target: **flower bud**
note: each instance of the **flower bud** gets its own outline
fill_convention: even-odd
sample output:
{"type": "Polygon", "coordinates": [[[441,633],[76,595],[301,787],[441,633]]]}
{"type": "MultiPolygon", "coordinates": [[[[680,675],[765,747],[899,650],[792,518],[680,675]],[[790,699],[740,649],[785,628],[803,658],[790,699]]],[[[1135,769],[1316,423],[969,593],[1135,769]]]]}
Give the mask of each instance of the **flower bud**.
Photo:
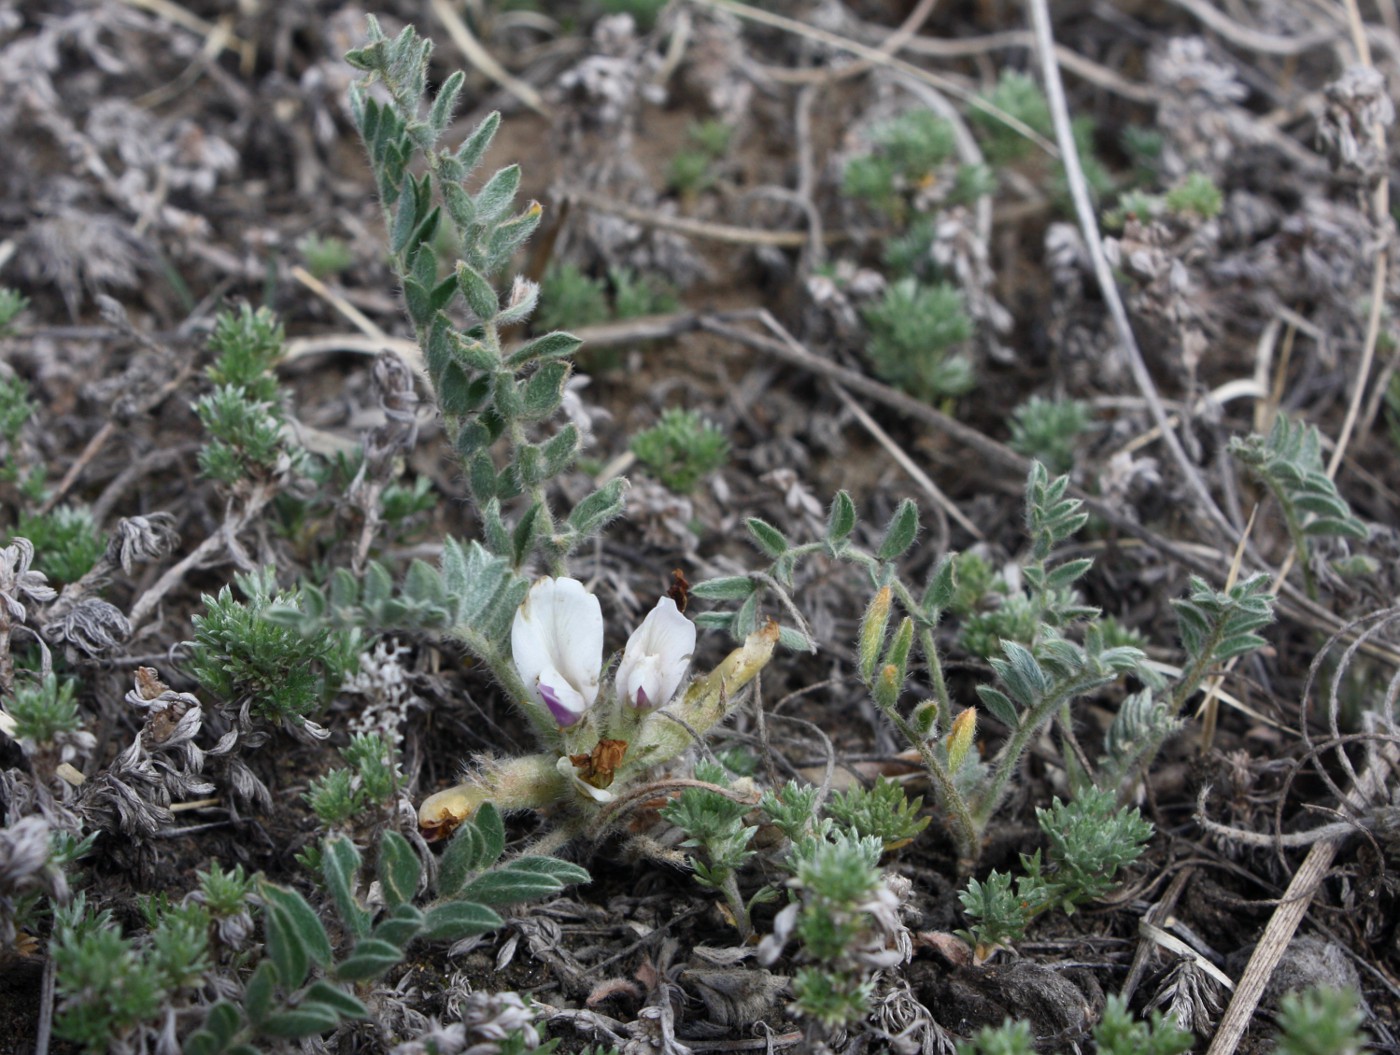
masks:
{"type": "Polygon", "coordinates": [[[625,647],[615,678],[618,703],[641,709],[652,709],[665,706],[675,694],[688,669],[695,645],[696,631],[694,623],[682,614],[671,597],[663,597],[631,635],[625,647]]]}

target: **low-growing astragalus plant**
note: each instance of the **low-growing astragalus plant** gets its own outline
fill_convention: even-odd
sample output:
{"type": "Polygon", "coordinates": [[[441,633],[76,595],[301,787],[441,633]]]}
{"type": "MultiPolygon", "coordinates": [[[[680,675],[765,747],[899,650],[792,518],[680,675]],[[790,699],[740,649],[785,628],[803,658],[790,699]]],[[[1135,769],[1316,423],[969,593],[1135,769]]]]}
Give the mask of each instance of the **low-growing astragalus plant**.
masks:
{"type": "MultiPolygon", "coordinates": [[[[1326,399],[1348,390],[1348,430],[1400,402],[1385,376],[1336,386],[1299,349],[1308,340],[1352,356],[1360,248],[1384,247],[1384,83],[1354,72],[1329,89],[1318,125],[1336,157],[1331,194],[1294,216],[1213,149],[1245,121],[1244,94],[1204,40],[1169,40],[1143,62],[1180,122],[1128,127],[1121,146],[1135,170],[1114,186],[1091,150],[1110,142],[1030,76],[998,65],[956,102],[867,45],[849,68],[839,34],[728,0],[722,4],[616,3],[588,43],[539,11],[436,9],[476,68],[448,74],[417,31],[370,18],[364,45],[300,71],[314,130],[294,155],[313,169],[338,122],[359,135],[373,192],[326,182],[325,209],[280,232],[248,231],[243,253],[189,252],[266,306],[199,298],[175,257],[140,273],[169,285],[140,305],[103,298],[94,361],[131,356],[121,378],[95,379],[48,348],[88,329],[28,324],[26,297],[0,286],[0,341],[28,343],[0,377],[0,966],[39,996],[40,1049],[128,1055],[382,1052],[485,1055],[542,1050],[685,1054],[710,1042],[802,1051],[1185,1053],[1221,1010],[1192,979],[1224,980],[1208,933],[1174,966],[1147,939],[1193,870],[1220,866],[1272,909],[1288,876],[1246,825],[1276,781],[1335,791],[1376,862],[1390,855],[1392,692],[1376,670],[1395,659],[1394,635],[1347,627],[1353,707],[1310,723],[1306,685],[1296,752],[1283,714],[1291,686],[1274,655],[1305,648],[1347,589],[1383,595],[1396,540],[1354,514],[1337,480],[1311,403],[1284,392],[1298,372],[1326,399]],[[1098,233],[1049,223],[1046,283],[1000,270],[1068,202],[1061,160],[1079,151],[1130,324],[1110,330],[1087,263],[1098,233]],[[720,356],[687,358],[679,401],[665,360],[674,337],[732,338],[743,338],[809,365],[828,387],[735,384],[720,356]],[[941,997],[1022,976],[1098,973],[1072,996],[1067,1022],[1015,1022],[1022,994],[969,1008],[941,997]],[[1184,760],[1190,705],[1238,662],[1242,739],[1184,760]],[[679,291],[728,253],[765,300],[760,308],[682,309],[679,291]],[[1149,377],[1182,383],[1156,433],[1142,433],[1157,393],[1124,394],[1119,344],[1151,326],[1149,377]],[[547,217],[519,166],[487,162],[520,146],[528,157],[558,151],[569,165],[547,217]],[[1180,786],[1224,770],[1234,827],[1180,810],[1180,786]],[[580,60],[545,93],[480,58],[519,43],[532,71],[580,60]],[[582,405],[578,329],[599,324],[598,386],[618,414],[582,405]],[[853,438],[855,420],[932,496],[922,512],[853,438]],[[489,82],[549,124],[461,106],[489,82]],[[870,397],[938,431],[900,437],[859,408],[870,397]],[[1256,350],[1253,379],[1216,386],[1242,331],[1256,350]],[[1092,965],[1054,972],[1034,961],[1049,949],[1092,949],[1092,965]],[[792,101],[796,163],[762,130],[792,101]],[[1204,507],[1183,503],[1183,478],[1210,472],[1204,507]],[[773,78],[787,32],[807,67],[773,78]],[[384,224],[382,253],[356,208],[373,198],[384,224]],[[363,334],[307,337],[335,311],[363,334]],[[652,143],[639,99],[678,134],[652,143]],[[1155,447],[1174,428],[1188,449],[1175,466],[1155,447]],[[1024,315],[1041,284],[1055,292],[1044,318],[1024,315]],[[922,459],[954,479],[951,499],[917,465],[922,459]],[[1376,186],[1376,223],[1348,201],[1376,186]],[[1187,543],[1162,532],[1198,522],[1211,532],[1187,543]],[[1254,435],[1228,403],[1254,397],[1254,435]],[[714,1037],[684,1031],[702,1002],[714,1037]],[[1276,608],[1296,625],[1267,648],[1276,608]],[[782,295],[795,276],[800,338],[782,295]],[[766,435],[778,412],[813,420],[766,435]],[[1254,483],[1266,514],[1243,528],[1254,483]],[[1283,767],[1320,757],[1314,781],[1283,767]],[[79,407],[110,414],[85,435],[79,407]],[[726,246],[701,262],[686,239],[726,246]],[[641,524],[668,519],[666,548],[641,524]],[[820,451],[847,460],[816,478],[820,451]],[[153,328],[179,302],[190,318],[153,328]]],[[[24,275],[54,275],[71,312],[120,271],[85,234],[76,175],[45,202],[24,275]],[[84,244],[86,263],[39,259],[84,244]]],[[[98,181],[147,230],[167,232],[202,186],[185,161],[220,142],[187,130],[142,172],[98,181]]],[[[106,45],[171,10],[117,19],[97,4],[32,61],[0,62],[45,87],[0,94],[0,129],[61,96],[42,84],[49,55],[134,66],[106,45]]],[[[48,111],[41,127],[92,175],[140,155],[171,100],[156,92],[137,116],[98,112],[86,128],[48,111]]],[[[1285,997],[1276,1018],[1279,1052],[1348,1055],[1369,1043],[1349,992],[1285,997]]],[[[269,52],[240,16],[209,30],[200,76],[237,85],[219,47],[291,84],[299,13],[286,11],[269,52]]],[[[1333,883],[1362,943],[1384,947],[1389,887],[1359,866],[1333,883]]],[[[1140,85],[1036,39],[1103,98],[1095,119],[1151,105],[1140,85]]],[[[249,146],[262,150],[302,119],[279,95],[249,146]]],[[[839,2],[822,10],[855,38],[874,31],[839,2]]],[[[947,45],[992,54],[1027,42],[1001,36],[947,45]]],[[[1292,89],[1262,75],[1250,90],[1281,104],[1292,89]]],[[[1371,506],[1386,508],[1392,489],[1370,465],[1371,506]]],[[[1254,121],[1261,154],[1291,132],[1254,121]]],[[[899,50],[930,45],[928,26],[900,34],[899,50]]],[[[1281,852],[1324,834],[1286,831],[1281,852]]],[[[1394,345],[1371,332],[1363,360],[1394,345]]],[[[0,56],[16,30],[0,13],[0,56]]]]}

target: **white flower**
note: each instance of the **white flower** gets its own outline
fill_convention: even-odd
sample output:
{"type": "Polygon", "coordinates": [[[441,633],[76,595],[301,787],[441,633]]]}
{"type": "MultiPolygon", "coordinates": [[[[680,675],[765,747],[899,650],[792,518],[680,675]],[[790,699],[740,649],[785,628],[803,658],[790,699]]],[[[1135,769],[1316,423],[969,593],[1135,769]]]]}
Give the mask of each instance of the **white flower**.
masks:
{"type": "Polygon", "coordinates": [[[603,621],[599,601],[576,579],[544,577],[535,582],[515,615],[511,638],[512,656],[519,675],[536,700],[544,704],[562,727],[576,723],[597,698],[602,659],[603,621]]]}
{"type": "Polygon", "coordinates": [[[696,625],[683,615],[670,597],[663,597],[632,634],[626,645],[616,673],[615,684],[620,703],[643,709],[664,707],[675,694],[688,668],[694,649],[696,637],[696,625]]]}

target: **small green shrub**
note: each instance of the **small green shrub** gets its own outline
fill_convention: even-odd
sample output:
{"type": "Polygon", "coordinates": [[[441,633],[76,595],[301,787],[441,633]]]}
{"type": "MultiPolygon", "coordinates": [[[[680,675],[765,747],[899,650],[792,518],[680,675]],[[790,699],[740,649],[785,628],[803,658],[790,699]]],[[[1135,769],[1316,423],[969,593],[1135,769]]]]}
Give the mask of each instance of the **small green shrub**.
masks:
{"type": "Polygon", "coordinates": [[[204,688],[238,707],[247,701],[253,715],[271,722],[298,724],[317,713],[344,678],[355,671],[360,644],[359,631],[325,629],[306,635],[263,617],[270,607],[298,607],[299,590],[279,591],[273,569],[234,577],[245,600],[239,601],[226,585],[216,597],[204,596],[205,613],[193,617],[196,638],[189,643],[190,669],[204,688]]]}
{"type": "Polygon", "coordinates": [[[60,506],[48,513],[22,515],[15,533],[17,537],[29,538],[35,549],[35,567],[47,575],[53,584],[62,585],[76,582],[92,569],[105,550],[106,544],[88,509],[80,506],[60,506]]]}
{"type": "Polygon", "coordinates": [[[605,322],[609,316],[605,284],[602,280],[589,277],[576,265],[568,262],[555,262],[547,269],[541,283],[540,303],[535,320],[536,329],[541,332],[553,330],[566,325],[577,327],[605,322]]]}
{"type": "Polygon", "coordinates": [[[1073,468],[1076,439],[1090,426],[1091,414],[1088,405],[1076,400],[1056,401],[1033,395],[1029,400],[1013,409],[1010,446],[1020,454],[1042,461],[1052,473],[1067,473],[1073,468]]]}
{"type": "Polygon", "coordinates": [[[324,279],[337,275],[346,270],[354,263],[354,256],[348,244],[342,239],[332,236],[323,237],[314,233],[309,233],[297,242],[297,248],[308,271],[317,278],[324,279]]]}
{"type": "Polygon", "coordinates": [[[690,493],[702,479],[722,466],[728,457],[729,444],[722,431],[715,425],[703,419],[697,411],[672,408],[665,411],[657,424],[638,433],[632,440],[632,450],[640,462],[669,489],[678,494],[690,493]]]}
{"type": "Polygon", "coordinates": [[[1165,203],[1168,209],[1177,215],[1190,214],[1202,219],[1211,219],[1219,214],[1223,206],[1223,196],[1220,189],[1209,176],[1199,172],[1191,172],[1176,186],[1165,194],[1165,203]]]}
{"type": "Polygon", "coordinates": [[[1368,1037],[1361,1027],[1366,1017],[1358,1006],[1357,993],[1348,989],[1318,988],[1312,990],[1288,993],[1281,999],[1278,1020],[1280,1031],[1277,1043],[1277,1055],[1358,1055],[1367,1050],[1368,1037]]]}
{"type": "Polygon", "coordinates": [[[862,313],[871,335],[867,353],[878,376],[915,396],[932,402],[968,393],[975,383],[971,360],[950,350],[973,335],[974,329],[957,288],[948,284],[925,285],[910,277],[889,285],[882,300],[862,313]]]}

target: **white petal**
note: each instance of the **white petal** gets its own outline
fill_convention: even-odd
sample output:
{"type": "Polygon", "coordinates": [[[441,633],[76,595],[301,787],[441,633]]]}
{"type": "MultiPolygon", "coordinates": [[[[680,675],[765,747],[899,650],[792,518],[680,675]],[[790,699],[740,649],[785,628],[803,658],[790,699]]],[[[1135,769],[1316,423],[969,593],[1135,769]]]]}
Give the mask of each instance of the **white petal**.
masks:
{"type": "Polygon", "coordinates": [[[619,680],[618,684],[620,699],[627,704],[635,707],[654,708],[669,702],[670,694],[664,693],[664,686],[659,658],[653,654],[642,657],[629,669],[625,680],[619,680]]]}
{"type": "Polygon", "coordinates": [[[572,579],[543,577],[533,585],[515,616],[511,636],[512,655],[518,674],[540,703],[546,702],[539,690],[540,680],[549,671],[548,685],[561,700],[569,689],[581,700],[584,709],[596,700],[602,659],[603,622],[599,600],[587,592],[580,581],[572,579]]]}

